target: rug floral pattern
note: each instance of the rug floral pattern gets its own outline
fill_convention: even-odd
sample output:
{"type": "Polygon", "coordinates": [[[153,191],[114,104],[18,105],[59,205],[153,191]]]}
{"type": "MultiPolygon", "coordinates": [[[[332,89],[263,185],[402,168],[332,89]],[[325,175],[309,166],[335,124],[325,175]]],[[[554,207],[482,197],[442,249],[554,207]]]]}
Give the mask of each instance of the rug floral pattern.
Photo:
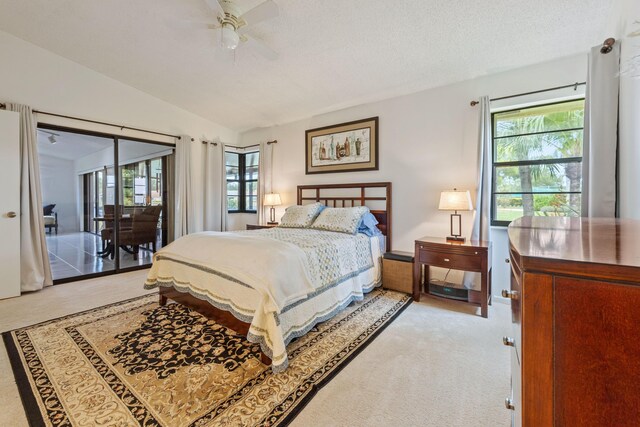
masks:
{"type": "Polygon", "coordinates": [[[155,296],[147,296],[5,333],[4,337],[30,422],[57,425],[223,426],[280,425],[291,419],[308,399],[383,328],[411,302],[407,295],[375,289],[363,301],[354,303],[331,320],[319,324],[307,334],[289,344],[290,364],[286,371],[276,374],[260,362],[258,347],[232,331],[178,304],[158,307],[155,296]]]}

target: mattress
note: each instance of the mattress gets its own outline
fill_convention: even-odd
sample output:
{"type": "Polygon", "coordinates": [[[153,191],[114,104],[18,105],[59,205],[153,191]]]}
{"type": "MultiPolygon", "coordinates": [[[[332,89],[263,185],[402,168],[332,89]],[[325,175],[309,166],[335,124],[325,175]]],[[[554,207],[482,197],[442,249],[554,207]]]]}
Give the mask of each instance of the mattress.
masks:
{"type": "Polygon", "coordinates": [[[384,236],[370,237],[360,233],[355,235],[326,231],[275,227],[268,229],[237,232],[211,232],[197,233],[182,237],[154,254],[154,261],[144,288],[171,287],[207,301],[215,307],[230,312],[240,320],[250,324],[248,339],[260,344],[262,351],[272,359],[272,369],[277,372],[287,368],[288,361],[286,346],[293,339],[303,335],[319,322],[329,319],[355,300],[361,300],[365,294],[381,283],[381,261],[384,245],[384,236]]]}

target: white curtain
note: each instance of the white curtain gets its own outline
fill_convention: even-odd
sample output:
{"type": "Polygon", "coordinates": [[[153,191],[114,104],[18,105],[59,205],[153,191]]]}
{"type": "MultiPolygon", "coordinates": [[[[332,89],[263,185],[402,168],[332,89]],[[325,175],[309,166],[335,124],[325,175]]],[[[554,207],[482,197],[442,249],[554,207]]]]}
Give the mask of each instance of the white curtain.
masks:
{"type": "Polygon", "coordinates": [[[167,191],[167,206],[164,208],[167,215],[167,241],[169,243],[175,240],[175,227],[176,223],[175,218],[175,207],[176,205],[175,200],[175,149],[171,155],[167,156],[167,188],[174,189],[174,191],[167,191]]]}
{"type": "Polygon", "coordinates": [[[20,247],[21,269],[21,291],[36,291],[52,284],[52,277],[45,237],[40,175],[40,170],[37,146],[37,123],[34,119],[31,107],[23,105],[7,103],[6,109],[20,113],[20,247]]]}
{"type": "Polygon", "coordinates": [[[204,147],[204,230],[213,231],[226,231],[227,218],[226,189],[225,145],[222,143],[205,142],[204,147]]]}
{"type": "Polygon", "coordinates": [[[220,173],[219,171],[221,191],[220,216],[220,223],[221,231],[226,231],[228,223],[228,200],[227,193],[226,170],[226,148],[225,143],[219,142],[221,156],[220,173]]]}
{"type": "Polygon", "coordinates": [[[263,205],[264,195],[273,192],[272,179],[273,147],[274,144],[268,144],[263,142],[259,144],[259,156],[258,197],[257,202],[258,224],[263,224],[267,222],[269,218],[269,214],[265,213],[265,209],[268,213],[269,207],[265,208],[263,205]]]}
{"type": "MultiPolygon", "coordinates": [[[[479,121],[478,158],[478,169],[475,210],[470,240],[479,240],[490,241],[490,210],[491,186],[492,164],[492,146],[490,101],[488,96],[482,96],[479,101],[479,110],[480,114],[479,121]]],[[[466,288],[473,289],[479,288],[480,275],[477,273],[465,272],[463,280],[463,284],[466,288]]]]}
{"type": "Polygon", "coordinates": [[[176,139],[174,187],[175,194],[174,199],[175,203],[174,214],[174,238],[176,239],[190,232],[190,227],[193,228],[194,217],[193,207],[192,180],[190,171],[191,167],[191,136],[183,135],[176,139]]]}
{"type": "Polygon", "coordinates": [[[583,178],[582,195],[582,216],[589,217],[615,217],[617,210],[617,166],[618,132],[619,82],[620,60],[620,43],[615,43],[612,50],[606,54],[600,53],[601,45],[592,48],[589,55],[588,73],[586,95],[582,174],[583,178]]]}

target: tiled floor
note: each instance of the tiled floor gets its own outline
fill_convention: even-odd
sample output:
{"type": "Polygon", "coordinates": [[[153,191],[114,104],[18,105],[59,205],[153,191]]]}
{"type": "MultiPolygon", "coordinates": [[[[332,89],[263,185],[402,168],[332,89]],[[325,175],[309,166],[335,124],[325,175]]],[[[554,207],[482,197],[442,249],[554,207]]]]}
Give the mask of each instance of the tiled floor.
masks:
{"type": "MultiPolygon", "coordinates": [[[[73,233],[55,235],[47,234],[46,238],[53,278],[53,280],[115,270],[115,260],[98,256],[96,252],[102,249],[101,237],[84,231],[73,233]]],[[[137,261],[133,259],[133,255],[120,250],[120,269],[124,268],[142,265],[151,264],[153,254],[149,251],[141,249],[137,261]]]]}

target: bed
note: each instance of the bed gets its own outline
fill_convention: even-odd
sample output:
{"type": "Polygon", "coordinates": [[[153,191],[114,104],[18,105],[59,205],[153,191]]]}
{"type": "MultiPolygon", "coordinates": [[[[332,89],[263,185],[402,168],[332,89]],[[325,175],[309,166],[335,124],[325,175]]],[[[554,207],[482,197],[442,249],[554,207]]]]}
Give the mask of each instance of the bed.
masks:
{"type": "Polygon", "coordinates": [[[381,257],[391,246],[391,182],[298,186],[297,201],[299,205],[318,202],[331,207],[367,206],[378,221],[379,236],[369,236],[359,233],[355,235],[330,231],[279,227],[250,231],[217,233],[213,232],[195,233],[178,239],[155,254],[153,264],[145,284],[146,289],[159,288],[159,301],[162,306],[170,299],[189,307],[244,336],[250,341],[260,345],[262,361],[276,372],[286,369],[288,362],[286,347],[290,341],[305,334],[318,323],[330,319],[354,301],[362,299],[365,294],[381,284],[381,257]]]}

